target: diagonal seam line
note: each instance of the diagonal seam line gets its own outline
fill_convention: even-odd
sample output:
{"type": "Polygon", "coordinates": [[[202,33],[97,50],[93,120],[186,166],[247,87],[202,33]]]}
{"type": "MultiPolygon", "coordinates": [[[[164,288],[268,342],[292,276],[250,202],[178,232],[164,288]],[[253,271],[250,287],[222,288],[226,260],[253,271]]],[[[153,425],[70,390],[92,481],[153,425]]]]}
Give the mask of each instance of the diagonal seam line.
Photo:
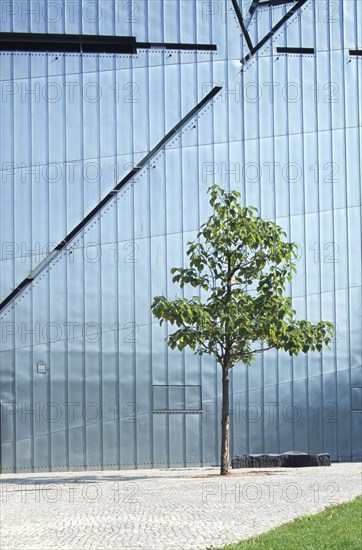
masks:
{"type": "MultiPolygon", "coordinates": [[[[269,32],[252,50],[250,53],[241,60],[241,63],[244,64],[251,59],[252,56],[272,37],[278,29],[291,18],[308,0],[299,0],[283,17],[269,32]]],[[[236,0],[232,0],[233,2],[236,0]]]]}
{"type": "Polygon", "coordinates": [[[176,124],[142,160],[104,197],[64,239],[48,254],[46,258],[25,277],[22,281],[0,304],[0,312],[22,292],[47,266],[57,256],[60,251],[66,247],[73,238],[83,230],[88,223],[92,219],[101,211],[104,206],[112,200],[124,186],[138,174],[146,165],[177,133],[191,119],[210,101],[219,93],[222,88],[221,86],[215,86],[199,103],[176,124]]]}

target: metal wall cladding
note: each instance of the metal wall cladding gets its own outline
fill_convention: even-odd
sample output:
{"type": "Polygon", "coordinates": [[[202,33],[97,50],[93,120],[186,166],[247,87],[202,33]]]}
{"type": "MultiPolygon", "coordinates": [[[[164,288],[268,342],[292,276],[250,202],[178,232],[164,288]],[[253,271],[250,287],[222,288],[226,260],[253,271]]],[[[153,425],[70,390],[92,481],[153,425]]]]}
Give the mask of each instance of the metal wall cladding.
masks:
{"type": "MultiPolygon", "coordinates": [[[[289,451],[330,452],[334,460],[361,460],[362,317],[361,254],[362,58],[350,56],[349,49],[362,48],[362,4],[357,1],[310,0],[241,68],[240,61],[248,52],[231,1],[218,0],[86,1],[80,2],[3,0],[0,7],[1,31],[133,35],[138,41],[217,43],[218,53],[140,50],[136,56],[57,54],[1,53],[0,178],[1,299],[8,295],[45,256],[162,137],[216,85],[224,86],[214,102],[196,116],[144,169],[1,314],[1,455],[3,472],[24,471],[204,465],[219,463],[221,375],[212,358],[170,351],[165,344],[168,328],[159,326],[149,311],[153,296],[164,293],[173,298],[181,292],[171,281],[170,268],[184,263],[186,247],[210,212],[206,189],[215,182],[241,191],[243,203],[256,206],[263,217],[275,219],[299,246],[298,273],[289,288],[299,315],[313,321],[329,318],[337,327],[332,349],[291,359],[283,353],[268,350],[250,369],[238,364],[232,373],[231,390],[232,425],[232,454],[289,451]],[[186,406],[191,408],[201,385],[202,410],[153,412],[154,386],[192,386],[186,406]],[[315,47],[315,56],[277,54],[276,46],[315,47]]],[[[249,28],[253,43],[262,38],[291,6],[260,9],[249,28]]],[[[239,3],[244,14],[250,2],[239,3]]]]}

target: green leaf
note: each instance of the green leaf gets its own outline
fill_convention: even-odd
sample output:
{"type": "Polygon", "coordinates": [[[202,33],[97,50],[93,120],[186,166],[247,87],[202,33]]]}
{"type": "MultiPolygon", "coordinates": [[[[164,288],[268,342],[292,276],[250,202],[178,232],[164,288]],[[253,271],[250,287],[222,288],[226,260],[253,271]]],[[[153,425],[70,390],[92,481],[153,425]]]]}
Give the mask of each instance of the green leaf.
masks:
{"type": "Polygon", "coordinates": [[[188,265],[171,268],[172,281],[188,296],[169,300],[164,296],[155,296],[150,309],[161,326],[165,321],[175,328],[166,341],[170,347],[181,351],[188,347],[197,355],[214,355],[219,364],[232,368],[239,360],[250,366],[258,351],[268,348],[283,350],[291,355],[320,351],[332,340],[334,328],[332,323],[325,321],[313,324],[305,320],[298,320],[290,298],[283,295],[296,270],[294,261],[297,257],[298,245],[286,241],[287,235],[276,223],[259,218],[257,209],[251,206],[243,207],[239,204],[240,194],[235,191],[228,192],[214,184],[208,191],[213,214],[202,224],[197,235],[197,240],[188,242],[186,254],[188,265]]]}

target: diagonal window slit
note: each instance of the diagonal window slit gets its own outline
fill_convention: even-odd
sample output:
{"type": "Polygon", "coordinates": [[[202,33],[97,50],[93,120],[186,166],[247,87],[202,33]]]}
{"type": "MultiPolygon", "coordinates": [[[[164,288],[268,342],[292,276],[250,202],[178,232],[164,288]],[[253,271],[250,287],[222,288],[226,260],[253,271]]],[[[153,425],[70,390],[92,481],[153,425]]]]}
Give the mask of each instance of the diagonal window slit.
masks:
{"type": "Polygon", "coordinates": [[[0,312],[14,300],[56,257],[63,249],[65,249],[72,239],[77,236],[96,215],[100,214],[103,207],[111,201],[119,191],[125,187],[147,164],[152,158],[156,156],[165,145],[172,140],[178,132],[212,100],[223,89],[219,86],[215,86],[194,108],[179,121],[173,129],[168,132],[152,150],[100,201],[85,217],[47,256],[0,304],[0,312]]]}
{"type": "MultiPolygon", "coordinates": [[[[246,64],[253,56],[257,52],[261,49],[285,23],[309,0],[299,0],[274,26],[252,49],[249,54],[242,59],[241,62],[242,65],[246,64]]],[[[260,2],[258,5],[261,6],[260,2]]]]}
{"type": "Polygon", "coordinates": [[[241,11],[238,4],[237,0],[231,0],[234,9],[241,28],[249,49],[251,51],[253,50],[253,46],[251,41],[250,36],[244,24],[244,23],[241,11]]]}

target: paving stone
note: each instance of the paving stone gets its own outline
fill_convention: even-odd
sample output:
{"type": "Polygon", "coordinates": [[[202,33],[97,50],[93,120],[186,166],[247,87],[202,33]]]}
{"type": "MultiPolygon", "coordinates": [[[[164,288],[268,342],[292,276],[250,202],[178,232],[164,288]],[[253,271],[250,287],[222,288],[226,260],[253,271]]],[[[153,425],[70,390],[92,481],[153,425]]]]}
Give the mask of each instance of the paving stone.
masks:
{"type": "Polygon", "coordinates": [[[0,479],[0,549],[5,550],[25,549],[30,550],[77,550],[82,549],[123,550],[127,549],[148,550],[204,550],[212,546],[217,547],[256,535],[302,515],[316,513],[329,505],[349,500],[361,494],[361,463],[338,463],[328,467],[243,469],[233,471],[230,477],[219,477],[217,468],[96,472],[24,474],[3,474],[0,479]]]}

